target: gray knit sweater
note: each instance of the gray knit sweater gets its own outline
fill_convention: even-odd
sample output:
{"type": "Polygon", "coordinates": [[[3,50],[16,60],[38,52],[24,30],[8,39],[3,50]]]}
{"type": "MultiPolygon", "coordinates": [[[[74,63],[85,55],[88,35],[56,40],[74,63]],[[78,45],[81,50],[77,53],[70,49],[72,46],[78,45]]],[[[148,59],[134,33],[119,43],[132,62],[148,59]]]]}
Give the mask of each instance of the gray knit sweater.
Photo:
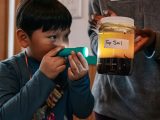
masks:
{"type": "MultiPolygon", "coordinates": [[[[120,16],[125,16],[133,18],[135,21],[135,25],[141,28],[150,28],[156,31],[156,44],[151,58],[151,55],[148,56],[142,51],[136,54],[134,60],[134,64],[133,71],[131,76],[117,76],[115,75],[111,76],[107,75],[103,75],[96,73],[96,75],[92,91],[94,95],[95,99],[95,106],[94,111],[103,115],[109,116],[114,118],[118,120],[160,120],[160,33],[157,31],[160,31],[160,15],[159,17],[160,9],[160,0],[90,0],[89,5],[89,15],[94,14],[92,13],[102,15],[104,10],[111,9],[115,12],[120,16]]],[[[96,55],[97,51],[97,40],[98,38],[96,33],[89,27],[89,35],[91,42],[91,47],[94,54],[96,55]]]]}

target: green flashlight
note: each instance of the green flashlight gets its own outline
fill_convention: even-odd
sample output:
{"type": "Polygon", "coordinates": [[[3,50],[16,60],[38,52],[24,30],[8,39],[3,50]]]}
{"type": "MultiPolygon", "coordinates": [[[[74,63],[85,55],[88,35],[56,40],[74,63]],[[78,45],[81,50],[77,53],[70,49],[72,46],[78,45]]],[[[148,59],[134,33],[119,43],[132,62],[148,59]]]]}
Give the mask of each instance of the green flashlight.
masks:
{"type": "Polygon", "coordinates": [[[74,48],[65,48],[58,53],[58,56],[64,57],[68,57],[71,53],[73,51],[76,53],[81,52],[84,57],[88,57],[88,48],[86,47],[78,47],[74,48]]]}

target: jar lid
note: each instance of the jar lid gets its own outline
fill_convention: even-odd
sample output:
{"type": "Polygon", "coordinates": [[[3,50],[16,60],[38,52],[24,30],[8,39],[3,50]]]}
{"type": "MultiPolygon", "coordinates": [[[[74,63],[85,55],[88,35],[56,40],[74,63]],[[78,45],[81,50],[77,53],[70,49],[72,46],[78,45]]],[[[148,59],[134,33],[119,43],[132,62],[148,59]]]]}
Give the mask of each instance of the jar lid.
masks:
{"type": "Polygon", "coordinates": [[[117,24],[124,25],[130,27],[134,27],[134,19],[128,17],[116,16],[112,16],[110,17],[105,17],[100,20],[101,25],[102,24],[106,23],[117,24]]]}

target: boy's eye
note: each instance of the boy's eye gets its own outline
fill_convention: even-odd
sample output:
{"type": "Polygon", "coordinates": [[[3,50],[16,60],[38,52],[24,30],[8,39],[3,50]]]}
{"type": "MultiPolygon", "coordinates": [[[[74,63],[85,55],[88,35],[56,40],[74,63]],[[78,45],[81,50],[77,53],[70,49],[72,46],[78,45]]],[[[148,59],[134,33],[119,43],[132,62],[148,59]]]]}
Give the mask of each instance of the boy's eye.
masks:
{"type": "Polygon", "coordinates": [[[51,41],[55,41],[57,37],[56,35],[53,35],[48,37],[51,41]]]}

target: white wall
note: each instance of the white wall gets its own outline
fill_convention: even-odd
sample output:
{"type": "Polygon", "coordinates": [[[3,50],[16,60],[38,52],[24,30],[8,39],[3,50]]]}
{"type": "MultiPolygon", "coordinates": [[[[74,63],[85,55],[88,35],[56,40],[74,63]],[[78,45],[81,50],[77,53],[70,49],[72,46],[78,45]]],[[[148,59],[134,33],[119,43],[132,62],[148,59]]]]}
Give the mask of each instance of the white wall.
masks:
{"type": "Polygon", "coordinates": [[[73,22],[71,28],[71,33],[69,37],[70,41],[70,47],[72,47],[85,46],[89,48],[89,52],[90,56],[92,54],[90,48],[90,41],[87,33],[88,21],[88,0],[82,0],[82,17],[73,19],[73,22]]]}

